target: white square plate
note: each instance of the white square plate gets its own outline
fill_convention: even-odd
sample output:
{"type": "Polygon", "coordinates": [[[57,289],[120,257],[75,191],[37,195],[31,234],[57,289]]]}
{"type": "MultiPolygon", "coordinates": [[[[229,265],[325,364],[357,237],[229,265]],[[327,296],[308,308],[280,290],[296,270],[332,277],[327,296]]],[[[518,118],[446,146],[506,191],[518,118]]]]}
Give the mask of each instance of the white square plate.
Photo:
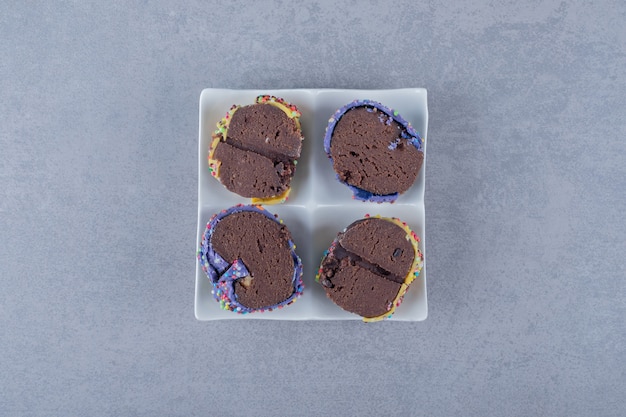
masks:
{"type": "MultiPolygon", "coordinates": [[[[242,315],[221,309],[211,294],[212,285],[196,260],[195,315],[198,320],[237,319],[322,320],[362,319],[361,317],[344,311],[327,298],[321,286],[314,279],[323,254],[338,233],[351,223],[367,214],[401,218],[421,238],[420,249],[425,255],[425,227],[424,194],[426,159],[413,186],[393,203],[378,204],[353,200],[350,189],[337,181],[332,166],[323,149],[323,137],[328,120],[338,108],[356,99],[373,99],[397,111],[413,126],[423,139],[425,154],[428,122],[427,95],[425,88],[374,90],[309,89],[259,90],[206,89],[201,92],[199,107],[199,171],[197,247],[199,247],[207,222],[213,214],[237,204],[250,204],[250,200],[229,192],[208,172],[207,157],[208,147],[217,123],[233,104],[251,105],[259,94],[268,94],[280,97],[297,106],[302,114],[300,119],[304,138],[302,152],[292,184],[290,198],[284,204],[264,206],[271,212],[278,214],[290,231],[304,266],[303,280],[305,286],[303,296],[293,304],[280,310],[242,315]]],[[[419,276],[411,285],[403,301],[390,320],[399,321],[420,321],[428,317],[425,264],[419,276]]]]}

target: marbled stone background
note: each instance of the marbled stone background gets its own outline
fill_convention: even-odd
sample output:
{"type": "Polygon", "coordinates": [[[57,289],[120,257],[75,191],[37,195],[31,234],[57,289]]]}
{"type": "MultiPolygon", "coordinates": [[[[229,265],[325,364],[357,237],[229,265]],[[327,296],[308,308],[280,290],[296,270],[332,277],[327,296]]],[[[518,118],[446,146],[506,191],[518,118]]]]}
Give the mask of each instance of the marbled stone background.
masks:
{"type": "Polygon", "coordinates": [[[175,2],[1,2],[0,16],[0,416],[252,416],[624,416],[626,384],[625,220],[626,198],[626,4],[622,1],[488,1],[418,2],[401,0],[394,2],[175,2]],[[429,318],[422,323],[298,322],[238,321],[199,323],[193,316],[196,227],[198,96],[204,87],[253,88],[379,88],[426,87],[429,93],[430,119],[426,197],[429,318]]]}

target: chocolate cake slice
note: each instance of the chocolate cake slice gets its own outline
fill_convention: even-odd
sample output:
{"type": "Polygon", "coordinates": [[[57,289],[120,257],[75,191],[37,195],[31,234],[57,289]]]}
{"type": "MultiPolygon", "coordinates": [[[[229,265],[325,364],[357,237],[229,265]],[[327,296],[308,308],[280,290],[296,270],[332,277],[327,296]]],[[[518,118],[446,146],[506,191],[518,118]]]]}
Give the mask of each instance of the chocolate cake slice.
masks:
{"type": "Polygon", "coordinates": [[[271,310],[292,303],[302,292],[302,264],[295,252],[295,246],[285,225],[260,206],[246,206],[238,205],[213,216],[207,225],[199,255],[201,264],[214,286],[214,295],[224,309],[245,313],[261,310],[271,310]]]}
{"type": "Polygon", "coordinates": [[[379,202],[393,201],[401,194],[408,190],[416,180],[424,159],[422,140],[409,123],[396,112],[379,103],[369,100],[357,100],[338,110],[328,123],[324,143],[326,153],[332,161],[338,180],[351,188],[356,199],[379,202]]]}
{"type": "Polygon", "coordinates": [[[218,124],[218,129],[214,132],[208,158],[210,171],[228,190],[247,198],[252,198],[254,202],[271,203],[282,202],[287,198],[297,162],[300,155],[303,141],[299,120],[300,113],[296,107],[279,98],[265,95],[257,97],[255,104],[244,106],[233,106],[225,117],[218,124]]]}
{"type": "Polygon", "coordinates": [[[328,297],[340,307],[347,311],[360,315],[367,321],[381,320],[392,315],[409,285],[419,273],[422,263],[422,255],[418,248],[419,238],[410,230],[406,224],[394,218],[367,217],[353,223],[339,234],[323,258],[316,280],[323,286],[328,297]]]}

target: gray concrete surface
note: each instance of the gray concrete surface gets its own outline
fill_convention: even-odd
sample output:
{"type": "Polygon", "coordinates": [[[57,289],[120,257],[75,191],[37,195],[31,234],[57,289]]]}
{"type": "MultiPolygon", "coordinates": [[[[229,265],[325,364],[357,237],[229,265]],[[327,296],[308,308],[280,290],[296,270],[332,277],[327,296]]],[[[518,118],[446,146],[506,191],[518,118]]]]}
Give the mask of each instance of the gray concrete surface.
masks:
{"type": "Polygon", "coordinates": [[[175,2],[1,2],[0,7],[0,234],[0,416],[381,416],[626,416],[625,258],[626,160],[626,5],[622,2],[500,1],[414,2],[391,2],[175,2]],[[429,93],[430,118],[426,203],[429,318],[420,323],[196,321],[193,314],[196,222],[198,96],[204,87],[251,88],[379,88],[426,87],[429,93]]]}

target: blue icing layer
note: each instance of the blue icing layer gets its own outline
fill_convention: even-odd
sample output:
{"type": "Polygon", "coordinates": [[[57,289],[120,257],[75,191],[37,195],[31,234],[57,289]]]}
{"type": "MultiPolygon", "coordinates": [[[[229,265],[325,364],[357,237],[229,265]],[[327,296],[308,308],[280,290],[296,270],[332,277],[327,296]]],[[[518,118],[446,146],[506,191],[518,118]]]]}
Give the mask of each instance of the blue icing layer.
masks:
{"type": "Polygon", "coordinates": [[[223,273],[219,279],[219,281],[234,281],[241,278],[248,276],[249,272],[241,259],[236,259],[230,267],[223,273]]]}

